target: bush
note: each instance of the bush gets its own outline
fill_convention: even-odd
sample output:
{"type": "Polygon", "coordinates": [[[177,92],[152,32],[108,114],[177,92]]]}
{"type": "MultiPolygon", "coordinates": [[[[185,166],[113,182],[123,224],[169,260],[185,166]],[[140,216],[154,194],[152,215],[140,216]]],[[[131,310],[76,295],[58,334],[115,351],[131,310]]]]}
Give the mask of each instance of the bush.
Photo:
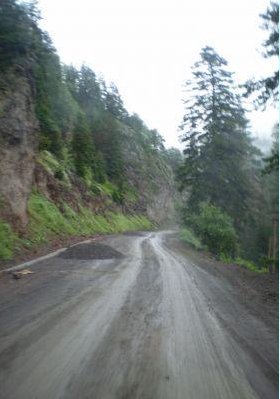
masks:
{"type": "Polygon", "coordinates": [[[223,256],[228,256],[234,258],[237,252],[237,236],[231,218],[219,208],[206,202],[200,204],[199,214],[192,216],[190,219],[195,232],[197,233],[203,244],[205,244],[210,251],[215,254],[218,255],[223,253],[223,256]]]}
{"type": "Polygon", "coordinates": [[[194,234],[191,230],[185,227],[186,228],[181,229],[180,234],[179,236],[182,241],[198,250],[204,249],[203,248],[203,246],[200,241],[194,234]]]}
{"type": "Polygon", "coordinates": [[[38,162],[46,171],[59,180],[63,182],[69,186],[71,186],[71,183],[69,178],[68,171],[70,170],[69,165],[69,155],[67,154],[67,150],[65,148],[64,154],[66,158],[68,156],[68,160],[67,158],[65,164],[63,160],[58,160],[53,154],[48,151],[41,151],[38,156],[37,159],[38,162]]]}
{"type": "Polygon", "coordinates": [[[224,263],[227,264],[229,264],[234,263],[233,259],[228,255],[227,255],[222,252],[222,253],[219,254],[219,260],[224,263]]]}
{"type": "Polygon", "coordinates": [[[234,263],[251,271],[258,273],[266,273],[268,272],[268,268],[264,267],[260,268],[255,265],[252,261],[246,260],[239,257],[234,260],[234,263]]]}

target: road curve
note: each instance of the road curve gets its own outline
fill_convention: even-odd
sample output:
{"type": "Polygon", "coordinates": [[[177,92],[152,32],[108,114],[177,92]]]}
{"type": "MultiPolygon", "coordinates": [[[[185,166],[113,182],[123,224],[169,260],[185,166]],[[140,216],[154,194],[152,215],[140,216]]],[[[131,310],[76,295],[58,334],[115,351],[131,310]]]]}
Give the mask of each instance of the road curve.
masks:
{"type": "Polygon", "coordinates": [[[276,333],[248,310],[236,297],[231,286],[221,278],[210,274],[200,268],[184,255],[165,243],[168,232],[155,233],[127,234],[104,238],[99,259],[92,259],[85,250],[79,252],[81,245],[58,256],[32,265],[33,274],[15,281],[10,276],[0,282],[1,295],[0,306],[0,398],[7,399],[231,399],[273,399],[278,397],[278,364],[276,350],[278,344],[276,333]],[[109,249],[108,256],[101,255],[109,249]]]}

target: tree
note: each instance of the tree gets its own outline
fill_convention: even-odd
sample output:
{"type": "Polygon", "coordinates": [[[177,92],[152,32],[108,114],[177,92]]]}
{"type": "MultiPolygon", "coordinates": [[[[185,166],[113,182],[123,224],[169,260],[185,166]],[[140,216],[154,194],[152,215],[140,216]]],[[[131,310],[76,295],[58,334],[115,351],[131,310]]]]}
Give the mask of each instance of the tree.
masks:
{"type": "Polygon", "coordinates": [[[34,47],[37,35],[42,33],[39,29],[36,23],[40,17],[39,13],[34,2],[27,4],[20,4],[15,0],[2,0],[0,4],[0,70],[3,71],[7,68],[13,65],[19,67],[25,67],[28,62],[28,65],[33,57],[34,47]]]}
{"type": "MultiPolygon", "coordinates": [[[[245,83],[245,88],[246,90],[245,97],[248,97],[255,93],[257,96],[254,101],[256,108],[265,107],[270,100],[275,103],[277,102],[278,98],[279,71],[275,71],[273,75],[263,79],[257,81],[253,79],[249,80],[245,83]]],[[[268,38],[263,44],[264,49],[263,56],[266,58],[274,57],[278,57],[279,51],[279,4],[272,2],[267,9],[265,14],[260,15],[263,21],[263,29],[267,30],[269,34],[268,38]]]]}
{"type": "Polygon", "coordinates": [[[88,173],[92,173],[94,147],[85,116],[81,113],[78,117],[76,125],[74,131],[72,142],[72,149],[74,157],[74,163],[77,173],[80,177],[87,178],[88,173]]]}
{"type": "Polygon", "coordinates": [[[128,126],[129,126],[137,132],[139,132],[139,133],[147,128],[142,120],[139,116],[138,114],[134,113],[131,116],[130,114],[126,121],[128,126]]]}
{"type": "Polygon", "coordinates": [[[246,130],[247,126],[244,109],[242,107],[239,95],[234,90],[232,74],[226,70],[227,62],[210,47],[206,47],[202,49],[200,61],[193,66],[193,80],[186,83],[188,96],[185,100],[186,112],[181,127],[182,133],[182,140],[185,144],[185,161],[179,172],[182,188],[187,187],[189,191],[188,208],[197,213],[200,202],[207,201],[219,207],[235,219],[236,225],[240,225],[242,219],[248,208],[247,200],[250,194],[250,181],[248,172],[250,167],[248,160],[252,153],[252,147],[249,135],[246,130]]]}
{"type": "Polygon", "coordinates": [[[62,155],[62,149],[63,145],[62,138],[62,132],[67,130],[66,122],[69,117],[69,113],[65,106],[68,101],[64,98],[67,94],[63,87],[62,72],[60,61],[50,39],[45,33],[37,40],[35,53],[36,57],[36,61],[33,66],[33,70],[36,88],[35,93],[35,110],[40,126],[40,149],[46,149],[52,152],[61,159],[62,155]]]}
{"type": "Polygon", "coordinates": [[[105,94],[105,106],[106,110],[116,117],[117,119],[122,120],[127,118],[128,114],[125,108],[122,100],[118,90],[115,84],[111,83],[105,94]]]}
{"type": "Polygon", "coordinates": [[[123,166],[122,143],[122,139],[121,132],[119,127],[118,122],[111,113],[107,112],[107,113],[103,115],[103,118],[97,121],[92,128],[92,132],[97,151],[98,151],[103,155],[103,159],[107,176],[111,179],[117,184],[121,184],[123,177],[123,166]]]}
{"type": "Polygon", "coordinates": [[[64,82],[65,82],[70,93],[75,100],[78,101],[79,91],[79,71],[72,65],[63,65],[62,69],[64,82]]]}
{"type": "Polygon", "coordinates": [[[265,163],[265,168],[264,166],[263,173],[265,174],[269,174],[273,172],[278,172],[279,170],[279,124],[274,125],[273,134],[274,141],[272,147],[270,156],[264,159],[265,163]]]}
{"type": "Polygon", "coordinates": [[[87,115],[90,124],[94,122],[95,117],[94,116],[94,110],[104,108],[102,103],[101,92],[100,86],[95,73],[88,67],[83,65],[79,73],[78,86],[78,101],[81,107],[87,115]]]}
{"type": "Polygon", "coordinates": [[[148,131],[149,133],[150,142],[153,149],[157,151],[164,151],[165,148],[164,145],[165,140],[164,139],[159,133],[156,129],[153,129],[148,131]]]}

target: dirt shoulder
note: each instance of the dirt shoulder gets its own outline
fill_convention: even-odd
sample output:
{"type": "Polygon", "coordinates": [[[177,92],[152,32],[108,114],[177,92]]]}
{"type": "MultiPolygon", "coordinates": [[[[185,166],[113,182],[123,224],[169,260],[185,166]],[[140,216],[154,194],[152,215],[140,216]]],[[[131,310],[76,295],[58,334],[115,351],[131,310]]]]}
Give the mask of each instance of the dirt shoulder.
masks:
{"type": "Polygon", "coordinates": [[[279,282],[279,278],[278,274],[258,274],[234,264],[225,264],[214,259],[208,254],[196,251],[182,242],[174,235],[167,238],[166,245],[172,249],[185,255],[190,259],[199,267],[205,270],[212,275],[225,279],[232,287],[239,300],[254,314],[259,317],[268,325],[276,329],[278,328],[278,322],[279,318],[278,314],[279,282]]]}

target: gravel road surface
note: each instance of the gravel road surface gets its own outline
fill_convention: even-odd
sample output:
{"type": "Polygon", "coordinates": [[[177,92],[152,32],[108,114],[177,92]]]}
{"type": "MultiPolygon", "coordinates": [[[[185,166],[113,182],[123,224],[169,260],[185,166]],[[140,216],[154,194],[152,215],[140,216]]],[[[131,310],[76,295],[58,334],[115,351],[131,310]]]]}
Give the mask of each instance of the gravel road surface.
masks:
{"type": "Polygon", "coordinates": [[[278,340],[276,327],[258,316],[258,308],[253,312],[236,293],[233,285],[217,273],[211,273],[197,264],[167,239],[171,232],[125,234],[108,237],[101,240],[72,247],[59,255],[32,265],[29,269],[34,272],[17,279],[6,273],[0,280],[0,399],[214,399],[278,399],[278,340]]]}

